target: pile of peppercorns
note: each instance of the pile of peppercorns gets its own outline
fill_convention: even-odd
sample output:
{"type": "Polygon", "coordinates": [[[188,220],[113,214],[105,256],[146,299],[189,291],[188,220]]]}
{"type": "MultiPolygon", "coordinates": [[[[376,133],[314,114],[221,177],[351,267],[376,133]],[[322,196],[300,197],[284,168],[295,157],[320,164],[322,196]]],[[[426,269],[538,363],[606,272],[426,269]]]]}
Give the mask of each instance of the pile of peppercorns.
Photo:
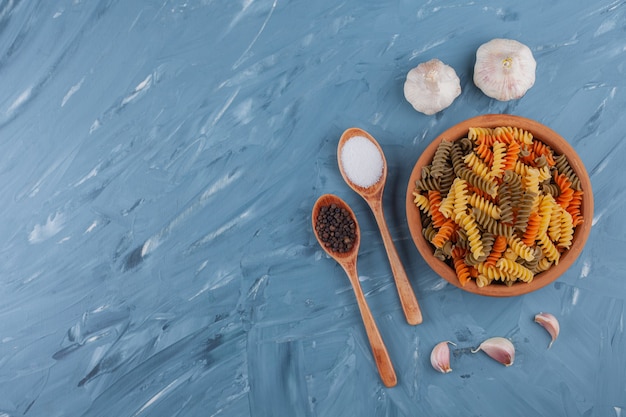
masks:
{"type": "Polygon", "coordinates": [[[356,224],[349,211],[344,208],[340,208],[335,204],[321,207],[316,222],[316,231],[319,238],[325,246],[327,248],[334,252],[344,253],[350,251],[353,247],[356,241],[356,224]]]}

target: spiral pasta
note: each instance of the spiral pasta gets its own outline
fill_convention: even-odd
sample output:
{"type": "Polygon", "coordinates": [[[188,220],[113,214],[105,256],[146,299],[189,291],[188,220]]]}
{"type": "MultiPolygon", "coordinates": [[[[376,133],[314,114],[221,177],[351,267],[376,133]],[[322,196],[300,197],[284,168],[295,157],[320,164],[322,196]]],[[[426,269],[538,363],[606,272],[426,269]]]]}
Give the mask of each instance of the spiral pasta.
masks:
{"type": "Polygon", "coordinates": [[[527,268],[518,263],[505,258],[502,258],[497,262],[496,267],[506,273],[524,282],[530,282],[533,280],[534,274],[527,268]]]}
{"type": "Polygon", "coordinates": [[[442,213],[440,212],[439,208],[442,200],[440,192],[436,190],[432,190],[428,192],[428,197],[430,205],[429,208],[429,214],[433,221],[434,226],[438,228],[444,224],[446,220],[442,213]]]}
{"type": "Polygon", "coordinates": [[[448,141],[444,139],[437,148],[432,161],[432,166],[430,174],[434,178],[440,178],[443,174],[446,167],[446,162],[448,159],[453,143],[452,141],[448,141]]]}
{"type": "Polygon", "coordinates": [[[481,211],[486,213],[495,220],[499,220],[501,217],[501,208],[492,202],[480,195],[473,192],[468,198],[468,204],[473,207],[478,209],[481,211]]]}
{"type": "Polygon", "coordinates": [[[496,141],[493,146],[493,162],[491,166],[490,177],[493,178],[499,178],[502,176],[505,169],[506,145],[502,142],[496,141]]]}
{"type": "Polygon", "coordinates": [[[494,128],[470,128],[466,136],[455,141],[441,140],[432,162],[421,170],[421,178],[415,182],[414,204],[421,213],[423,235],[433,246],[434,255],[451,266],[456,272],[461,286],[473,279],[479,288],[491,285],[512,285],[516,282],[531,282],[536,275],[557,264],[564,252],[571,248],[576,227],[583,223],[582,200],[584,193],[580,186],[580,181],[564,155],[560,155],[530,132],[515,127],[505,126],[494,128]]]}
{"type": "Polygon", "coordinates": [[[485,138],[492,135],[494,131],[493,129],[489,128],[476,127],[473,127],[469,128],[468,136],[467,137],[471,140],[472,140],[476,142],[482,142],[486,139],[485,138]]]}
{"type": "Polygon", "coordinates": [[[414,202],[417,207],[424,212],[428,212],[430,208],[430,201],[428,197],[422,194],[415,192],[413,192],[414,198],[414,202]]]}
{"type": "Polygon", "coordinates": [[[569,179],[572,184],[572,187],[576,190],[581,190],[580,179],[575,173],[564,155],[560,155],[554,159],[555,163],[554,164],[558,172],[564,175],[569,179]]]}

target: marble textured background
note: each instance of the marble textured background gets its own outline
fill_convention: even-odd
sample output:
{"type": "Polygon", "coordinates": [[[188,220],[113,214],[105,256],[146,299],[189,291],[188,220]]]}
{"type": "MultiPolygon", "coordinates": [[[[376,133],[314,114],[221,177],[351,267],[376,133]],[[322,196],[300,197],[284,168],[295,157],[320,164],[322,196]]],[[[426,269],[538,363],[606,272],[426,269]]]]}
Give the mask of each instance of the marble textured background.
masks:
{"type": "Polygon", "coordinates": [[[626,138],[626,4],[623,0],[579,1],[332,1],[328,0],[48,1],[0,0],[0,213],[0,416],[437,416],[622,416],[626,406],[626,339],[624,331],[626,292],[626,226],[622,218],[625,196],[623,167],[626,138]],[[483,113],[511,113],[542,121],[568,139],[583,159],[593,181],[596,209],[591,235],[582,256],[559,281],[535,293],[511,299],[490,299],[462,292],[437,277],[421,259],[410,238],[404,214],[405,191],[412,166],[429,141],[456,122],[483,113]],[[390,168],[384,203],[389,225],[424,312],[424,324],[414,327],[405,324],[379,234],[367,205],[343,183],[335,161],[339,134],[352,125],[365,128],[381,142],[390,168]],[[377,375],[352,291],[342,269],[321,252],[311,232],[310,209],[322,193],[337,193],[354,208],[364,234],[358,263],[363,287],[398,372],[399,386],[386,390],[377,375]],[[538,63],[536,84],[521,100],[505,103],[486,98],[472,83],[474,55],[478,45],[495,37],[515,38],[530,46],[538,63]],[[403,98],[402,87],[407,70],[433,57],[455,67],[464,91],[449,109],[429,118],[414,111],[403,98]],[[517,346],[517,360],[510,369],[469,350],[491,335],[509,337],[517,346]],[[430,349],[441,340],[453,340],[452,374],[437,374],[429,364],[430,349]],[[531,320],[538,311],[551,311],[561,320],[561,337],[548,351],[548,334],[531,320]]]}

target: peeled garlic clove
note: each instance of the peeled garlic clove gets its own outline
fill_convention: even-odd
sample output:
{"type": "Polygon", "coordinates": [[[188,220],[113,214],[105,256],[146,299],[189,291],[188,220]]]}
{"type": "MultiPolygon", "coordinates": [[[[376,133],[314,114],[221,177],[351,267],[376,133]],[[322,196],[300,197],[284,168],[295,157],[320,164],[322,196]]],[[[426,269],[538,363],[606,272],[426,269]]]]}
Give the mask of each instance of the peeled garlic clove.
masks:
{"type": "Polygon", "coordinates": [[[455,345],[453,343],[448,341],[444,341],[437,344],[433,349],[430,356],[431,364],[436,371],[443,373],[448,373],[452,371],[450,364],[450,353],[448,343],[455,345]]]}
{"type": "Polygon", "coordinates": [[[506,101],[520,98],[534,85],[535,79],[536,62],[530,49],[525,45],[515,40],[507,39],[493,39],[479,47],[476,53],[476,60],[473,79],[476,86],[488,96],[501,101],[506,101]]]}
{"type": "Polygon", "coordinates": [[[453,68],[436,59],[422,63],[408,72],[404,86],[404,94],[407,101],[418,111],[427,115],[432,115],[450,106],[455,99],[460,95],[461,91],[460,80],[453,68]]]}
{"type": "Polygon", "coordinates": [[[534,316],[534,321],[544,327],[550,335],[552,339],[548,346],[548,350],[557,338],[559,334],[560,328],[559,323],[555,316],[549,313],[541,312],[534,316]]]}
{"type": "Polygon", "coordinates": [[[472,350],[472,354],[481,350],[486,353],[490,357],[506,366],[511,366],[514,362],[515,354],[515,350],[514,346],[510,340],[502,337],[495,337],[485,340],[476,350],[472,350]]]}

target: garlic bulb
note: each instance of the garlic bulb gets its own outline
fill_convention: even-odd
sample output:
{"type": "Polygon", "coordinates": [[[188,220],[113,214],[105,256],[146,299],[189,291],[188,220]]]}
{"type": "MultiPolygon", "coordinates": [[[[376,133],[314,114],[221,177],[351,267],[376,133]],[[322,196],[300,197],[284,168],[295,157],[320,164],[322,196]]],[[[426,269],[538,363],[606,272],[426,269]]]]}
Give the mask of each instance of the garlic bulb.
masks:
{"type": "Polygon", "coordinates": [[[478,348],[472,351],[473,354],[481,350],[493,359],[508,367],[514,363],[515,355],[515,350],[514,346],[510,340],[502,337],[492,337],[482,342],[478,348]]]}
{"type": "Polygon", "coordinates": [[[525,45],[515,40],[507,39],[494,39],[478,47],[476,54],[476,61],[474,69],[474,83],[486,95],[501,101],[506,101],[520,98],[533,86],[535,79],[536,62],[530,49],[525,45]]]}
{"type": "Polygon", "coordinates": [[[432,115],[450,106],[455,99],[460,95],[461,91],[460,80],[453,68],[436,59],[431,60],[420,64],[408,72],[404,86],[404,94],[407,101],[418,111],[427,115],[432,115]]]}

